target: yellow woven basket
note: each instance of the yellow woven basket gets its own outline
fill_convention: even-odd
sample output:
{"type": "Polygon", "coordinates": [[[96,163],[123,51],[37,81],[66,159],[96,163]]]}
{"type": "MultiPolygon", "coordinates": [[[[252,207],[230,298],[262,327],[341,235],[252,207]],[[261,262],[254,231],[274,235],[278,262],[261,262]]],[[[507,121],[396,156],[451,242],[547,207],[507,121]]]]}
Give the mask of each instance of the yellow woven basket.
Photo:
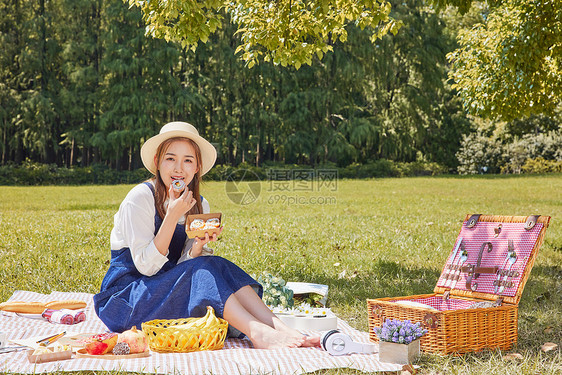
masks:
{"type": "Polygon", "coordinates": [[[166,320],[154,320],[142,323],[142,330],[148,335],[149,346],[152,351],[161,352],[186,352],[221,349],[226,338],[228,326],[228,323],[225,319],[217,318],[220,323],[207,328],[199,328],[195,327],[187,328],[176,327],[178,326],[188,324],[192,321],[199,318],[184,318],[186,319],[166,320]]]}

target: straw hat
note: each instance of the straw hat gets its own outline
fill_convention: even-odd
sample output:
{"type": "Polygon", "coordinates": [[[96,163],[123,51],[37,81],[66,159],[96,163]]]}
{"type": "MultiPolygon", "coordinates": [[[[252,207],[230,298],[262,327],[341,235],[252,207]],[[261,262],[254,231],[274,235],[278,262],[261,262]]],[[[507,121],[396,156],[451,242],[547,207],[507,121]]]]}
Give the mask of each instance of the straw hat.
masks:
{"type": "Polygon", "coordinates": [[[154,162],[154,158],[156,154],[157,150],[161,143],[168,139],[176,137],[182,137],[190,139],[196,143],[199,147],[201,152],[201,175],[205,174],[211,169],[215,162],[217,155],[216,150],[213,145],[200,136],[196,128],[191,124],[184,122],[170,122],[162,127],[159,134],[152,137],[145,142],[141,148],[141,158],[144,165],[152,174],[156,175],[157,168],[154,162]]]}

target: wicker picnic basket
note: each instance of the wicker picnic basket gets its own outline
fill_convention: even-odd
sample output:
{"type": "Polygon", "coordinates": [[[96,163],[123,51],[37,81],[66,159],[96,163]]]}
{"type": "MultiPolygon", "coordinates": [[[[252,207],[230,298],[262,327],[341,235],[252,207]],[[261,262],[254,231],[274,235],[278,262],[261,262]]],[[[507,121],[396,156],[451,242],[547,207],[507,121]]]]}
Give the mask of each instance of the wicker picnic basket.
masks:
{"type": "Polygon", "coordinates": [[[200,318],[184,318],[186,319],[164,320],[154,320],[142,323],[142,330],[148,335],[149,346],[152,351],[161,352],[188,352],[208,350],[216,350],[222,348],[227,335],[228,325],[227,321],[220,318],[216,318],[218,323],[205,328],[192,327],[190,328],[182,328],[195,320],[200,318]]]}
{"type": "Polygon", "coordinates": [[[386,319],[408,320],[421,323],[429,332],[420,339],[421,351],[444,354],[456,353],[460,354],[487,349],[509,349],[517,342],[518,304],[551,218],[544,216],[499,216],[467,215],[454,247],[445,264],[441,275],[432,294],[372,299],[367,300],[370,341],[379,341],[372,328],[380,327],[386,319]]]}

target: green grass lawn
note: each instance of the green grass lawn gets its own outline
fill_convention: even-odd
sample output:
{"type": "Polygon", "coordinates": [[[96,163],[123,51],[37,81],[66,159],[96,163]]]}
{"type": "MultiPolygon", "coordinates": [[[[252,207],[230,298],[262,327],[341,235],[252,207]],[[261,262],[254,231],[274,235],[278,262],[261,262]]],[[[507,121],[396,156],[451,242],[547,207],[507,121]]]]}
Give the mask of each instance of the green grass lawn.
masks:
{"type": "MultiPolygon", "coordinates": [[[[329,305],[335,313],[358,329],[367,331],[366,298],[431,293],[467,213],[480,213],[498,215],[550,215],[552,220],[519,306],[519,342],[512,351],[524,355],[524,361],[507,361],[502,358],[505,353],[489,351],[457,357],[450,356],[424,355],[419,362],[423,374],[562,374],[560,349],[544,354],[539,348],[546,341],[562,344],[562,175],[526,177],[449,177],[360,180],[339,180],[336,187],[311,184],[312,191],[302,192],[303,186],[288,184],[286,191],[280,184],[263,181],[257,202],[246,205],[235,204],[228,198],[224,182],[209,182],[202,186],[201,192],[211,203],[212,211],[222,211],[225,229],[219,242],[214,245],[216,254],[230,259],[252,274],[268,271],[290,281],[308,281],[330,285],[329,305]]],[[[37,292],[66,291],[97,292],[108,265],[109,255],[109,238],[114,214],[123,198],[132,186],[49,187],[0,187],[0,301],[4,301],[16,290],[29,290],[37,292]]],[[[336,370],[328,373],[356,373],[351,370],[336,370]]]]}

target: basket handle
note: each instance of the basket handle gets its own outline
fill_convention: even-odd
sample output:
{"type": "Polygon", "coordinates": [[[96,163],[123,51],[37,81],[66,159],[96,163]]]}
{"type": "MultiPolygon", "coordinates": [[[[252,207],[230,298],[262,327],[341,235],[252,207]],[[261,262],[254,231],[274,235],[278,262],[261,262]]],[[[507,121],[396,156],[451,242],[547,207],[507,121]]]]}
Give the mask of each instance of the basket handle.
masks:
{"type": "Polygon", "coordinates": [[[467,228],[473,228],[477,223],[481,215],[482,214],[473,214],[469,219],[467,223],[467,228]]]}
{"type": "Polygon", "coordinates": [[[422,325],[427,329],[433,329],[438,327],[439,325],[439,319],[435,314],[429,313],[424,316],[424,317],[422,321],[422,325]]]}
{"type": "Polygon", "coordinates": [[[540,215],[532,215],[528,217],[525,223],[524,229],[528,231],[532,229],[535,225],[540,215]]]}
{"type": "Polygon", "coordinates": [[[380,319],[381,322],[383,322],[385,317],[384,311],[381,305],[374,305],[372,308],[372,313],[374,318],[380,319]]]}

